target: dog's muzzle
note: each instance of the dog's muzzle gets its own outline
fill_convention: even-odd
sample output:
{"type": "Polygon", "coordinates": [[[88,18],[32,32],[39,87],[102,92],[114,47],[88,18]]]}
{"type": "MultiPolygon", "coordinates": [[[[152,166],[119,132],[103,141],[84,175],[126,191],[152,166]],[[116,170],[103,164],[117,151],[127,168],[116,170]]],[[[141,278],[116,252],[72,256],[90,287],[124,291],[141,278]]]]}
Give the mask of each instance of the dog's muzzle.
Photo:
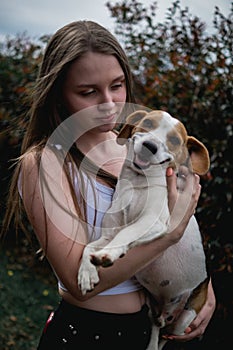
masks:
{"type": "Polygon", "coordinates": [[[140,152],[135,154],[134,161],[135,168],[136,167],[140,169],[146,169],[150,164],[150,160],[152,156],[156,154],[158,149],[156,144],[150,141],[144,141],[141,146],[141,148],[140,152]]]}
{"type": "Polygon", "coordinates": [[[171,157],[166,157],[166,158],[162,160],[157,157],[156,156],[156,155],[158,151],[158,147],[156,143],[151,141],[145,141],[141,144],[141,148],[139,152],[135,153],[133,163],[136,168],[141,169],[143,170],[148,168],[151,164],[163,164],[163,163],[171,161],[171,157]]]}

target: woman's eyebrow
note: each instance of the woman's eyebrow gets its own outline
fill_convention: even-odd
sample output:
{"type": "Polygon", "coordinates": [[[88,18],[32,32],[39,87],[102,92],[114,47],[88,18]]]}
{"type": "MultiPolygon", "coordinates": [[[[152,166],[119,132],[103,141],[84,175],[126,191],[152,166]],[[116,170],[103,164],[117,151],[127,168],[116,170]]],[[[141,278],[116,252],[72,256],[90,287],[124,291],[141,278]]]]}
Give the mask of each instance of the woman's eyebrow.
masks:
{"type": "MultiPolygon", "coordinates": [[[[86,88],[95,87],[99,86],[97,84],[87,83],[80,83],[82,84],[77,84],[76,87],[81,88],[86,88]]],[[[125,75],[123,74],[117,77],[112,80],[111,84],[125,79],[125,75]]]]}
{"type": "Polygon", "coordinates": [[[125,75],[123,74],[119,76],[112,81],[112,83],[113,83],[120,80],[124,80],[125,79],[125,75]]]}

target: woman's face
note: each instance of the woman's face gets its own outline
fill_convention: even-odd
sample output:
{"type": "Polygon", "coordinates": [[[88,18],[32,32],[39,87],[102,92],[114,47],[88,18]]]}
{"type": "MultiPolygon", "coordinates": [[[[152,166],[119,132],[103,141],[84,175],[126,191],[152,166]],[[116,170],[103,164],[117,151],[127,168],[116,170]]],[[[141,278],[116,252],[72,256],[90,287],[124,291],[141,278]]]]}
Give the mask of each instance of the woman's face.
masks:
{"type": "Polygon", "coordinates": [[[76,119],[82,124],[85,123],[88,128],[97,127],[106,130],[112,129],[123,107],[123,105],[126,100],[126,92],[125,75],[117,59],[112,55],[108,55],[92,52],[85,53],[85,55],[73,62],[68,71],[66,77],[63,87],[63,103],[71,115],[77,112],[83,111],[82,113],[78,113],[77,116],[84,116],[76,119]],[[86,112],[82,110],[87,109],[86,112]]]}

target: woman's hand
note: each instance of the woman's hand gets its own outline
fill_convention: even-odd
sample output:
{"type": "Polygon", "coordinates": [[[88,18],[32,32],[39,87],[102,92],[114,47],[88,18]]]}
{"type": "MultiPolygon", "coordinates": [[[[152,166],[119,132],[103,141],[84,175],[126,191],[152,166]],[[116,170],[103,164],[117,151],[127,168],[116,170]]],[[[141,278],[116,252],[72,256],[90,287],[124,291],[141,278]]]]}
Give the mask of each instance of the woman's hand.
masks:
{"type": "Polygon", "coordinates": [[[178,179],[172,168],[168,168],[167,173],[168,200],[168,204],[171,215],[170,217],[169,230],[169,235],[173,242],[173,243],[177,243],[182,236],[188,224],[191,217],[194,213],[197,205],[201,190],[200,180],[199,176],[190,172],[187,167],[183,166],[179,170],[179,176],[178,179]]]}
{"type": "Polygon", "coordinates": [[[163,337],[166,339],[181,341],[189,341],[195,338],[199,338],[203,335],[214,312],[216,305],[216,300],[211,281],[210,280],[208,287],[207,297],[206,302],[196,317],[185,331],[186,334],[181,336],[171,335],[167,335],[163,337]]]}

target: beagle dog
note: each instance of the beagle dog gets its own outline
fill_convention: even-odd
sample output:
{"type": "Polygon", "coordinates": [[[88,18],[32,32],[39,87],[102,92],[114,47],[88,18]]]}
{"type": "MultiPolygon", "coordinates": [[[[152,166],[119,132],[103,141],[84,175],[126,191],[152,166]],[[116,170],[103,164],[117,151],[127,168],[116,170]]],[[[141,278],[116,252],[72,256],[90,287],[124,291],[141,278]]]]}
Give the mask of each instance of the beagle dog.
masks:
{"type": "MultiPolygon", "coordinates": [[[[104,216],[102,226],[102,235],[100,239],[89,244],[85,247],[78,277],[78,283],[83,294],[92,289],[99,282],[98,271],[98,266],[106,267],[112,265],[116,259],[125,255],[130,248],[147,243],[164,235],[169,234],[171,215],[168,208],[166,178],[166,167],[172,167],[178,175],[179,184],[178,189],[182,191],[183,176],[179,176],[179,167],[184,164],[191,172],[203,175],[208,171],[210,163],[208,151],[202,143],[192,136],[188,136],[186,129],[180,121],[172,117],[166,112],[159,110],[149,112],[141,110],[135,112],[128,116],[125,124],[119,132],[117,140],[119,144],[127,144],[127,155],[116,188],[111,206],[104,216]]],[[[151,339],[148,349],[162,349],[166,341],[160,337],[163,332],[181,335],[194,318],[205,303],[209,278],[206,269],[206,261],[201,236],[197,222],[193,214],[182,237],[177,244],[172,245],[154,261],[141,269],[135,276],[149,293],[150,309],[153,322],[151,339]]],[[[185,210],[178,210],[173,211],[180,214],[174,217],[177,226],[185,210]]]]}

